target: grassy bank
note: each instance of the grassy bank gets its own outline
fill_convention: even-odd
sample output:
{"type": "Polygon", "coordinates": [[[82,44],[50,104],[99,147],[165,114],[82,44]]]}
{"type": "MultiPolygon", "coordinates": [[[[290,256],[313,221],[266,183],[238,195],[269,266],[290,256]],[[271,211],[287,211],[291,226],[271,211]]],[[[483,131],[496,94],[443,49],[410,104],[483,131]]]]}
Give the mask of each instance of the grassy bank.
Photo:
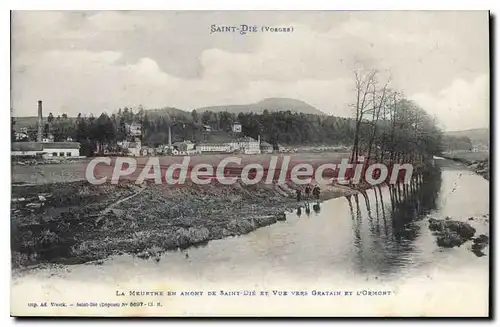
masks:
{"type": "Polygon", "coordinates": [[[465,164],[466,166],[485,178],[489,181],[490,175],[489,151],[482,151],[480,152],[462,152],[448,153],[443,155],[445,158],[459,162],[465,164]]]}
{"type": "MultiPolygon", "coordinates": [[[[284,211],[296,206],[295,190],[297,185],[246,185],[239,183],[227,186],[218,184],[208,185],[188,184],[176,187],[152,184],[141,186],[131,184],[94,186],[84,182],[71,182],[13,187],[11,217],[11,241],[13,266],[19,268],[47,262],[73,264],[103,259],[111,255],[129,253],[145,258],[152,257],[159,261],[162,252],[170,249],[183,248],[230,236],[240,235],[285,219],[284,211]]],[[[321,200],[338,197],[354,192],[348,188],[337,186],[323,186],[321,200]]]]}

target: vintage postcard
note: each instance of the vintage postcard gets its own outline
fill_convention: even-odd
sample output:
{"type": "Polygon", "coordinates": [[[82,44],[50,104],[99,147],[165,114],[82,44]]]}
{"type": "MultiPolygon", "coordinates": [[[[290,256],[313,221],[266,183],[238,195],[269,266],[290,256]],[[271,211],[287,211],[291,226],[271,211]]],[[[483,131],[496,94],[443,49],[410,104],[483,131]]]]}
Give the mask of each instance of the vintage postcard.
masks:
{"type": "Polygon", "coordinates": [[[11,316],[75,316],[246,317],[269,316],[348,317],[489,317],[490,273],[490,204],[489,161],[490,120],[489,11],[12,11],[11,16],[11,316]]]}

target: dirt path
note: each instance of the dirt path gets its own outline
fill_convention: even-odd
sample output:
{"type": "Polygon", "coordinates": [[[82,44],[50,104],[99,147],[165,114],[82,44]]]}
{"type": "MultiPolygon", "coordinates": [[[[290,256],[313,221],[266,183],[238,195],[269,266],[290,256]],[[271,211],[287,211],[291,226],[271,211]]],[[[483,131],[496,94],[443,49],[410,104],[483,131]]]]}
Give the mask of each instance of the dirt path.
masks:
{"type": "Polygon", "coordinates": [[[131,195],[121,199],[113,203],[106,208],[101,212],[100,217],[96,219],[95,224],[97,225],[102,218],[114,208],[120,204],[131,199],[135,197],[141,193],[146,189],[146,186],[142,185],[143,186],[138,186],[138,191],[135,193],[131,195]]]}

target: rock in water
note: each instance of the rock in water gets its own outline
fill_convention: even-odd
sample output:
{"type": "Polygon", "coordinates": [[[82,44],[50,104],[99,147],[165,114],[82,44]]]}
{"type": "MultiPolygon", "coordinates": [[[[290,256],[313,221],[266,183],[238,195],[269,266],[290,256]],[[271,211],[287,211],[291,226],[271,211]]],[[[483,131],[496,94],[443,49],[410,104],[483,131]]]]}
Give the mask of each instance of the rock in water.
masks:
{"type": "Polygon", "coordinates": [[[477,237],[473,239],[473,243],[471,247],[472,252],[474,253],[478,256],[483,256],[484,254],[482,251],[485,249],[489,242],[489,237],[483,234],[482,234],[477,237]]]}
{"type": "Polygon", "coordinates": [[[438,246],[443,247],[451,248],[456,246],[460,246],[467,241],[473,237],[476,231],[471,225],[465,222],[451,220],[448,216],[445,220],[438,220],[433,218],[429,219],[429,229],[434,232],[437,236],[437,242],[438,246]]]}
{"type": "Polygon", "coordinates": [[[480,234],[480,235],[473,240],[473,241],[475,244],[479,243],[483,243],[488,244],[489,242],[489,237],[483,234],[480,234]]]}
{"type": "Polygon", "coordinates": [[[485,255],[483,252],[479,251],[472,251],[477,257],[481,257],[485,255]]]}
{"type": "Polygon", "coordinates": [[[456,233],[452,232],[448,233],[446,233],[437,237],[437,242],[438,246],[442,247],[451,248],[453,247],[462,245],[464,242],[462,238],[456,233]]]}
{"type": "Polygon", "coordinates": [[[476,229],[474,228],[470,225],[467,223],[463,222],[460,224],[459,233],[460,235],[465,238],[468,239],[472,238],[476,232],[476,229]]]}
{"type": "Polygon", "coordinates": [[[429,221],[429,229],[432,231],[442,231],[444,227],[444,225],[442,221],[432,218],[430,218],[429,221]]]}

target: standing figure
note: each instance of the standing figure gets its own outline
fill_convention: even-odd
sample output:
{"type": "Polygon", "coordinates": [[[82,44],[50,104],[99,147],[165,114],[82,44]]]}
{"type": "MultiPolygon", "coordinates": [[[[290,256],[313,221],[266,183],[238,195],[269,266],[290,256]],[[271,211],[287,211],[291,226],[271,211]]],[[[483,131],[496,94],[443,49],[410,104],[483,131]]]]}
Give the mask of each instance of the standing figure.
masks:
{"type": "Polygon", "coordinates": [[[319,200],[320,196],[320,190],[319,186],[316,185],[313,189],[312,193],[313,193],[314,198],[317,200],[319,200]]]}
{"type": "Polygon", "coordinates": [[[301,191],[302,190],[298,189],[297,188],[296,193],[297,202],[300,202],[301,200],[301,191]]]}
{"type": "Polygon", "coordinates": [[[310,185],[307,185],[305,189],[305,192],[306,200],[309,200],[310,198],[311,189],[310,185]]]}

